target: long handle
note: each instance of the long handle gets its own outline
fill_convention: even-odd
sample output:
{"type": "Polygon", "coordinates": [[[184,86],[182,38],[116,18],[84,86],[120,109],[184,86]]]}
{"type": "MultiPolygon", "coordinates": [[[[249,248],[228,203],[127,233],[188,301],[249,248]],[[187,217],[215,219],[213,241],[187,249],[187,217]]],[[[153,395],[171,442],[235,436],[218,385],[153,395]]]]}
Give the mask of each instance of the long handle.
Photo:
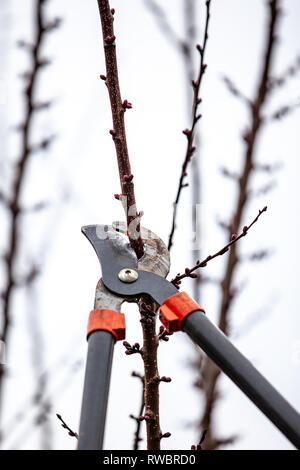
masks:
{"type": "Polygon", "coordinates": [[[188,315],[182,322],[182,328],[205,352],[218,366],[251,400],[298,449],[300,448],[300,415],[257,370],[231,343],[223,333],[213,325],[202,311],[198,310],[188,315]]]}
{"type": "Polygon", "coordinates": [[[121,312],[103,308],[91,310],[89,318],[87,335],[88,341],[88,350],[82,404],[79,432],[78,445],[78,450],[102,450],[103,442],[107,405],[113,356],[114,343],[125,338],[125,316],[121,312]]]}
{"type": "Polygon", "coordinates": [[[80,423],[78,442],[78,450],[102,450],[108,398],[115,337],[107,331],[95,331],[89,335],[88,342],[88,351],[83,394],[80,423]]]}

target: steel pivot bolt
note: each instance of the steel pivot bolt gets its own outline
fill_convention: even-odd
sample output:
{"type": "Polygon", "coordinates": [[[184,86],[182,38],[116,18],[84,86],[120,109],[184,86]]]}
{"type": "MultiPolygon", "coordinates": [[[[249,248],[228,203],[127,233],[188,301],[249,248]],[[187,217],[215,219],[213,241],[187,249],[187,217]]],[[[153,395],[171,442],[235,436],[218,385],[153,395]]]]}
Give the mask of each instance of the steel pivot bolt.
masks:
{"type": "Polygon", "coordinates": [[[135,282],[138,278],[138,272],[133,269],[129,268],[124,268],[119,272],[118,276],[121,281],[126,283],[130,283],[135,282]]]}

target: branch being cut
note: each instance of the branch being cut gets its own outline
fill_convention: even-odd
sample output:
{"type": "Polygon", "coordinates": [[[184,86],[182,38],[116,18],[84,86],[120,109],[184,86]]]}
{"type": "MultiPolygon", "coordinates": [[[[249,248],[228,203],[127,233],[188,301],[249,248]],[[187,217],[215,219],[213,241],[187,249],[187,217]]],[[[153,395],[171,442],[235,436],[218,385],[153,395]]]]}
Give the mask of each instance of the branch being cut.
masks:
{"type": "MultiPolygon", "coordinates": [[[[160,377],[159,374],[157,360],[157,350],[160,340],[164,341],[168,341],[168,334],[162,326],[158,335],[156,333],[156,312],[157,306],[149,297],[145,296],[139,300],[139,307],[141,315],[140,321],[142,325],[143,333],[143,347],[141,352],[139,344],[131,345],[124,341],[127,355],[135,354],[140,352],[143,360],[145,373],[143,377],[134,372],[132,376],[139,377],[143,382],[143,396],[140,410],[144,409],[144,416],[140,414],[137,418],[132,415],[130,417],[138,421],[145,421],[147,434],[147,450],[160,450],[160,439],[171,437],[170,432],[162,433],[160,428],[159,407],[159,386],[161,382],[170,383],[172,378],[164,376],[160,377]]],[[[135,450],[140,439],[139,437],[140,427],[138,427],[135,436],[135,450]]]]}
{"type": "Polygon", "coordinates": [[[106,66],[106,75],[100,75],[106,84],[108,89],[111,107],[113,124],[113,128],[110,132],[114,142],[116,150],[119,172],[122,194],[116,196],[116,198],[121,200],[124,206],[130,243],[139,258],[143,255],[143,243],[141,238],[139,217],[141,215],[137,213],[133,179],[129,157],[127,143],[124,116],[126,109],[130,109],[132,106],[126,99],[122,102],[119,82],[116,49],[116,38],[113,25],[115,10],[110,8],[109,0],[97,0],[101,19],[103,40],[106,66]]]}
{"type": "MultiPolygon", "coordinates": [[[[105,82],[109,92],[114,128],[110,132],[115,144],[117,155],[122,194],[114,196],[123,202],[127,202],[125,209],[130,243],[139,258],[143,255],[143,244],[140,232],[139,216],[137,212],[134,192],[133,177],[131,170],[127,146],[124,119],[124,112],[132,106],[126,99],[122,103],[119,84],[115,42],[116,38],[114,34],[113,23],[115,11],[110,9],[109,0],[97,0],[101,19],[106,65],[106,75],[100,76],[105,82]],[[138,221],[134,231],[130,228],[134,221],[138,221]]],[[[156,321],[153,303],[149,304],[146,298],[142,298],[140,302],[141,319],[143,334],[143,346],[141,356],[144,362],[144,384],[145,416],[147,431],[147,450],[160,450],[161,431],[159,421],[159,395],[158,391],[160,379],[158,374],[157,357],[158,342],[155,325],[156,321]]],[[[127,349],[130,355],[133,351],[127,349]]]]}
{"type": "Polygon", "coordinates": [[[159,403],[159,384],[160,384],[157,360],[157,350],[159,341],[156,332],[156,316],[155,312],[156,306],[150,299],[143,297],[139,303],[139,307],[141,315],[141,321],[143,333],[143,347],[144,375],[144,402],[147,437],[147,450],[159,450],[160,448],[161,431],[160,426],[159,403]]]}
{"type": "Polygon", "coordinates": [[[180,200],[182,189],[188,185],[184,183],[184,180],[187,175],[187,168],[196,149],[194,145],[195,130],[197,123],[201,118],[201,114],[198,114],[198,108],[202,100],[199,96],[203,77],[207,66],[204,62],[205,55],[208,37],[208,30],[210,15],[210,8],[211,0],[206,0],[206,20],[204,33],[203,46],[197,45],[197,49],[200,56],[200,65],[197,80],[192,81],[193,89],[194,93],[192,113],[192,125],[190,129],[185,129],[183,132],[187,139],[187,145],[186,152],[180,175],[177,192],[173,206],[173,212],[172,225],[168,243],[168,250],[172,249],[174,235],[176,227],[177,207],[180,200]]]}

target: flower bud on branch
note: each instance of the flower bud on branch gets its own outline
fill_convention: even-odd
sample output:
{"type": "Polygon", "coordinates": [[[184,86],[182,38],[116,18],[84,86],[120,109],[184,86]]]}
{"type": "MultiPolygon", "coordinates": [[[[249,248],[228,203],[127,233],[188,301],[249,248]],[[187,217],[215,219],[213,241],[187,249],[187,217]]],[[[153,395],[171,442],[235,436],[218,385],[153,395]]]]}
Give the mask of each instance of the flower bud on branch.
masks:
{"type": "Polygon", "coordinates": [[[171,437],[171,433],[169,432],[165,432],[167,433],[161,434],[160,438],[163,439],[163,438],[167,438],[171,437]]]}
{"type": "Polygon", "coordinates": [[[139,343],[135,343],[133,346],[129,343],[127,341],[123,341],[123,345],[126,349],[125,354],[128,355],[138,354],[142,355],[143,353],[142,349],[140,347],[139,343]]]}
{"type": "Polygon", "coordinates": [[[241,234],[238,237],[236,233],[231,236],[231,241],[220,250],[215,253],[215,254],[207,256],[203,261],[198,260],[193,268],[185,268],[184,274],[177,274],[171,282],[173,283],[175,287],[179,288],[181,280],[188,277],[192,277],[193,271],[206,266],[208,262],[215,258],[224,254],[229,250],[231,245],[235,243],[247,234],[249,230],[257,221],[263,212],[267,211],[267,205],[261,211],[260,209],[258,214],[249,226],[244,226],[241,234]]]}

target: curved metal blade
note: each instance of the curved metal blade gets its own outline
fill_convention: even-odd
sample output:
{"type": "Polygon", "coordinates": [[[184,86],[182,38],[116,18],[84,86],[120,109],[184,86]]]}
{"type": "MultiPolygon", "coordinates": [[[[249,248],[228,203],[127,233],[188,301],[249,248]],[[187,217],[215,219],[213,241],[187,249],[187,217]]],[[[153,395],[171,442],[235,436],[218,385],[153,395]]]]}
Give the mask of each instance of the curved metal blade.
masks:
{"type": "Polygon", "coordinates": [[[116,311],[121,313],[121,307],[126,298],[114,294],[105,287],[103,283],[102,279],[100,279],[97,285],[95,294],[94,309],[107,309],[116,311]]]}
{"type": "MultiPolygon", "coordinates": [[[[159,305],[168,297],[178,291],[171,283],[164,279],[168,273],[170,264],[170,260],[168,251],[162,240],[152,232],[142,227],[142,235],[144,243],[144,255],[139,261],[130,245],[122,223],[114,223],[113,226],[103,225],[92,225],[83,227],[82,231],[92,244],[96,252],[102,268],[102,278],[104,286],[111,292],[114,293],[122,298],[121,302],[135,298],[142,294],[149,294],[158,305],[159,305]],[[133,283],[123,283],[118,277],[119,270],[129,268],[137,270],[139,274],[137,281],[133,283]]],[[[102,305],[103,301],[102,291],[97,303],[102,305]]]]}
{"type": "MultiPolygon", "coordinates": [[[[146,228],[141,226],[141,233],[142,239],[144,243],[144,254],[138,261],[138,269],[140,270],[149,271],[164,277],[168,276],[170,265],[170,256],[167,248],[165,244],[155,233],[150,230],[146,228]]],[[[120,222],[116,221],[118,222],[113,222],[112,227],[118,232],[124,234],[126,231],[126,225],[124,222],[120,222]]]]}
{"type": "Polygon", "coordinates": [[[101,267],[103,280],[108,279],[117,275],[122,268],[130,268],[137,269],[138,264],[136,254],[130,246],[128,242],[128,238],[124,235],[114,230],[112,226],[104,225],[90,225],[82,227],[82,232],[89,240],[97,254],[101,267]]]}

